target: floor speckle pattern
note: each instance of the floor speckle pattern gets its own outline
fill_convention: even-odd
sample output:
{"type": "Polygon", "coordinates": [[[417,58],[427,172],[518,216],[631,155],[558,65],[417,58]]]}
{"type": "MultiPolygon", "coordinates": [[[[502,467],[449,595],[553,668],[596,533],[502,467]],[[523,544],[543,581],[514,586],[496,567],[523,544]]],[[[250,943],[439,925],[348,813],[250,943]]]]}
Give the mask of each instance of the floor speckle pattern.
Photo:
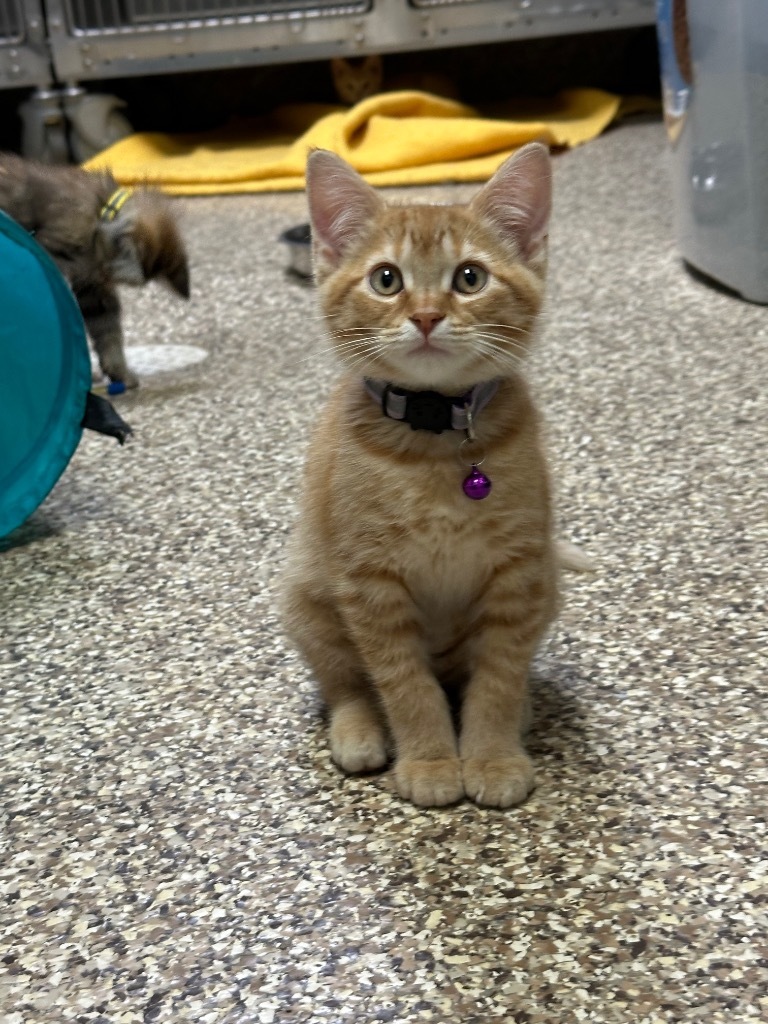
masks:
{"type": "MultiPolygon", "coordinates": [[[[0,1016],[5,1024],[107,1024],[433,1021],[460,1024],[721,1023],[768,1020],[766,833],[766,421],[768,312],[708,287],[685,273],[674,248],[663,128],[654,123],[629,125],[557,160],[549,321],[530,372],[547,418],[562,533],[596,556],[598,572],[568,578],[564,614],[537,659],[532,747],[539,786],[525,806],[501,814],[470,805],[423,812],[397,799],[386,775],[346,780],[331,766],[314,686],[279,634],[273,594],[309,425],[332,377],[310,289],[284,274],[277,236],[305,216],[300,194],[185,201],[195,297],[186,306],[157,289],[127,297],[127,330],[132,343],[203,346],[208,361],[116,401],[137,434],[127,449],[89,435],[44,507],[0,546],[2,832],[0,836],[0,1016]]],[[[463,186],[420,190],[432,199],[471,194],[463,186]]]]}

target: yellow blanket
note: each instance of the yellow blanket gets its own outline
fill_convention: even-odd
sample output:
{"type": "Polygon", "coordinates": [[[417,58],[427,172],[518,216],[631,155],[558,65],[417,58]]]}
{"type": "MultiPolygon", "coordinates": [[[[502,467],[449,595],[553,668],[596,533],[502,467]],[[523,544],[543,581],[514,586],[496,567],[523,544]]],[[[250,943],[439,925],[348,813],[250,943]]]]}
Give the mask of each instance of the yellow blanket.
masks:
{"type": "Polygon", "coordinates": [[[621,98],[592,88],[564,91],[552,100],[511,101],[490,118],[458,102],[419,92],[394,92],[377,95],[350,109],[308,104],[281,107],[269,118],[237,123],[215,133],[176,135],[141,133],[125,138],[88,161],[87,169],[110,169],[123,186],[151,182],[171,193],[191,195],[303,189],[307,151],[317,147],[336,151],[376,185],[399,185],[486,180],[512,151],[534,139],[555,147],[575,146],[596,137],[622,112],[621,98]]]}

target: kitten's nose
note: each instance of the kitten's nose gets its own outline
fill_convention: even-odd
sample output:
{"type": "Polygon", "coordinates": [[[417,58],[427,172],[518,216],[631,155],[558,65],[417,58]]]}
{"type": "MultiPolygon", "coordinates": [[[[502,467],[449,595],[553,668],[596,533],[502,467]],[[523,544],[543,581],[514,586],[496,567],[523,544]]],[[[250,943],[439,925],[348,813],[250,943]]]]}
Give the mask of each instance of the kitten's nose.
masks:
{"type": "Polygon", "coordinates": [[[426,340],[439,322],[445,318],[443,314],[433,310],[424,310],[413,313],[409,318],[420,328],[426,340]]]}

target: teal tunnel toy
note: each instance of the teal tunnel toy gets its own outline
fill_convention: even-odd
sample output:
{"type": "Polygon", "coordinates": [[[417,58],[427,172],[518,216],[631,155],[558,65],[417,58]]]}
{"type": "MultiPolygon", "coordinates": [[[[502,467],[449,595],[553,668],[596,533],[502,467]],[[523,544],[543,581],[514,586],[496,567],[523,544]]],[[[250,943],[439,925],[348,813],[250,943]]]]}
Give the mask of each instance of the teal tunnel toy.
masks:
{"type": "Polygon", "coordinates": [[[66,468],[86,426],[114,436],[122,443],[131,431],[105,400],[91,393],[91,366],[85,330],[80,311],[66,281],[51,258],[22,227],[0,211],[0,537],[6,536],[29,516],[45,498],[66,468]]]}

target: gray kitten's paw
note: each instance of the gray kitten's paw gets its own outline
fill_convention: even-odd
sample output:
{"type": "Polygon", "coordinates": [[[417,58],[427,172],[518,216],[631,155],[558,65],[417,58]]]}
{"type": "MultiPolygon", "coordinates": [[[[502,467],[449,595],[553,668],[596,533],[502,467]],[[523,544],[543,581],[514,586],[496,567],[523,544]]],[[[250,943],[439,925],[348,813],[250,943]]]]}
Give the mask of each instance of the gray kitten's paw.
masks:
{"type": "Polygon", "coordinates": [[[137,375],[128,368],[122,360],[115,362],[111,360],[104,360],[100,365],[101,371],[111,382],[116,383],[118,382],[123,383],[126,389],[132,389],[138,387],[139,383],[139,379],[137,375]]]}
{"type": "Polygon", "coordinates": [[[521,803],[527,797],[534,787],[534,770],[532,760],[523,752],[512,757],[487,760],[481,759],[467,759],[462,764],[465,792],[472,800],[481,805],[490,807],[505,808],[521,803]]]}
{"type": "Polygon", "coordinates": [[[398,791],[401,796],[419,806],[442,806],[458,802],[464,795],[460,762],[455,758],[437,760],[402,760],[397,762],[395,769],[395,779],[398,791]]]}
{"type": "Polygon", "coordinates": [[[126,369],[123,374],[119,379],[125,384],[126,389],[131,389],[139,387],[139,379],[137,375],[130,370],[126,369]]]}

